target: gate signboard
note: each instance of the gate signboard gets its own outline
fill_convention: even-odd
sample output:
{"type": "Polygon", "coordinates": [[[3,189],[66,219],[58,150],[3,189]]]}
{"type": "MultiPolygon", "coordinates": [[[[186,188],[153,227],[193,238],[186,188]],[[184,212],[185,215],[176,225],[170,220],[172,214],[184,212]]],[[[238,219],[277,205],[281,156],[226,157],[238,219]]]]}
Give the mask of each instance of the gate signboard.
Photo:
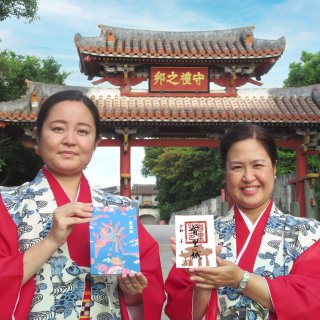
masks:
{"type": "Polygon", "coordinates": [[[149,92],[209,92],[209,84],[208,67],[150,67],[149,88],[149,92]]]}

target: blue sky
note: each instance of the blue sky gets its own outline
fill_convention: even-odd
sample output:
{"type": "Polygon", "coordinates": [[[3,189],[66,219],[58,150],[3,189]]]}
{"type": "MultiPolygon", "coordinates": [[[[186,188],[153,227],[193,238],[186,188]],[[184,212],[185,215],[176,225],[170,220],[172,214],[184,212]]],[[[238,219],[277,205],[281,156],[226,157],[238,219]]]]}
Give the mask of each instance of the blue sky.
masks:
{"type": "MultiPolygon", "coordinates": [[[[180,31],[219,30],[254,25],[254,37],[264,39],[277,39],[284,35],[286,39],[286,49],[283,55],[267,75],[261,80],[266,88],[281,87],[288,74],[290,62],[298,62],[303,50],[314,53],[320,51],[320,0],[288,0],[284,1],[266,0],[259,1],[249,0],[223,0],[205,0],[185,1],[179,0],[143,1],[75,0],[39,0],[39,14],[40,19],[28,25],[22,20],[8,19],[0,23],[0,50],[8,49],[23,55],[34,55],[41,58],[53,57],[62,66],[61,70],[71,72],[65,83],[70,85],[93,86],[79,70],[79,59],[74,43],[74,34],[79,33],[83,36],[98,36],[100,32],[98,24],[110,25],[120,27],[153,30],[180,31]]],[[[93,177],[98,184],[109,185],[119,184],[119,169],[118,165],[119,151],[113,149],[108,151],[98,149],[86,173],[93,177]]],[[[135,147],[132,152],[131,170],[133,183],[144,183],[153,182],[153,179],[143,179],[140,174],[141,161],[144,151],[135,147]]]]}

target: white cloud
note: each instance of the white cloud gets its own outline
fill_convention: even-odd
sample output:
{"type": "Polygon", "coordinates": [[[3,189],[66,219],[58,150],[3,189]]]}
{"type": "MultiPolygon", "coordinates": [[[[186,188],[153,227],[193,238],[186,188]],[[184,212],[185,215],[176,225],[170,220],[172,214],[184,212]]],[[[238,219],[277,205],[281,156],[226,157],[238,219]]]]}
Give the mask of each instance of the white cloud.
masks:
{"type": "Polygon", "coordinates": [[[70,19],[72,21],[84,21],[88,20],[89,21],[93,19],[94,15],[90,9],[95,6],[91,5],[87,0],[85,6],[84,3],[81,6],[81,1],[59,0],[51,1],[53,0],[39,0],[39,15],[42,19],[51,20],[55,20],[63,24],[69,21],[64,20],[60,19],[70,19]]]}

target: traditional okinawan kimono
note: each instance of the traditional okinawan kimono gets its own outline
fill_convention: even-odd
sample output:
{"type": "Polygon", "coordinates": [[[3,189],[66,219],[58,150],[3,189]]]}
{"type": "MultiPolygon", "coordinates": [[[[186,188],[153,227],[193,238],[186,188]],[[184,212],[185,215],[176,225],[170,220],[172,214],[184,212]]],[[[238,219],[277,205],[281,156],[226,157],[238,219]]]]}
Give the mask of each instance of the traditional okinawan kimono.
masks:
{"type": "MultiPolygon", "coordinates": [[[[216,218],[215,225],[217,245],[222,245],[221,258],[237,263],[243,269],[265,277],[268,284],[271,297],[276,313],[272,313],[261,305],[255,302],[231,287],[223,287],[216,290],[212,290],[206,314],[204,319],[208,320],[225,319],[231,320],[239,318],[240,309],[245,311],[245,319],[299,320],[303,319],[319,320],[320,310],[320,222],[315,220],[296,217],[281,213],[271,201],[269,205],[250,231],[247,226],[244,215],[234,206],[225,217],[216,218]]],[[[165,284],[165,288],[168,295],[168,300],[165,311],[171,320],[187,320],[192,319],[192,306],[194,285],[189,279],[189,275],[182,269],[178,269],[174,266],[170,272],[165,284]]]]}
{"type": "MultiPolygon", "coordinates": [[[[52,219],[52,214],[56,207],[70,202],[67,195],[49,171],[43,168],[32,182],[26,183],[19,187],[1,188],[0,211],[0,300],[2,306],[0,316],[1,320],[14,319],[18,320],[35,319],[79,319],[85,288],[85,282],[89,281],[91,285],[91,297],[90,318],[95,319],[129,319],[128,311],[121,295],[119,296],[117,277],[112,276],[90,276],[90,255],[89,228],[88,224],[80,224],[75,226],[66,243],[62,245],[26,284],[22,287],[23,271],[23,255],[26,250],[44,238],[51,231],[52,219]]],[[[165,299],[158,244],[139,222],[138,226],[140,250],[141,270],[148,280],[148,285],[143,292],[143,319],[161,319],[162,306],[165,299]]],[[[126,206],[130,203],[123,198],[111,195],[96,189],[90,189],[88,182],[83,175],[80,184],[77,201],[91,203],[95,206],[126,206]]]]}

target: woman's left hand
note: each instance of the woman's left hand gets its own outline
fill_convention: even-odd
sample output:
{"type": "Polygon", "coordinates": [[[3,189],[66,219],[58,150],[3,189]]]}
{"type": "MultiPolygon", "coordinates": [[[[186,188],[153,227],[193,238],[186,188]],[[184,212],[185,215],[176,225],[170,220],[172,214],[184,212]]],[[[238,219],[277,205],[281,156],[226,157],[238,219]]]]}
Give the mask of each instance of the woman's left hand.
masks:
{"type": "Polygon", "coordinates": [[[191,275],[190,280],[194,281],[196,286],[200,288],[209,289],[217,288],[226,286],[237,287],[240,281],[243,276],[244,271],[240,267],[234,263],[217,257],[218,267],[204,267],[190,268],[189,271],[191,275]]]}
{"type": "Polygon", "coordinates": [[[146,288],[148,283],[147,278],[140,272],[136,273],[122,274],[118,279],[119,285],[121,289],[124,293],[132,295],[141,294],[144,288],[146,288]]]}

